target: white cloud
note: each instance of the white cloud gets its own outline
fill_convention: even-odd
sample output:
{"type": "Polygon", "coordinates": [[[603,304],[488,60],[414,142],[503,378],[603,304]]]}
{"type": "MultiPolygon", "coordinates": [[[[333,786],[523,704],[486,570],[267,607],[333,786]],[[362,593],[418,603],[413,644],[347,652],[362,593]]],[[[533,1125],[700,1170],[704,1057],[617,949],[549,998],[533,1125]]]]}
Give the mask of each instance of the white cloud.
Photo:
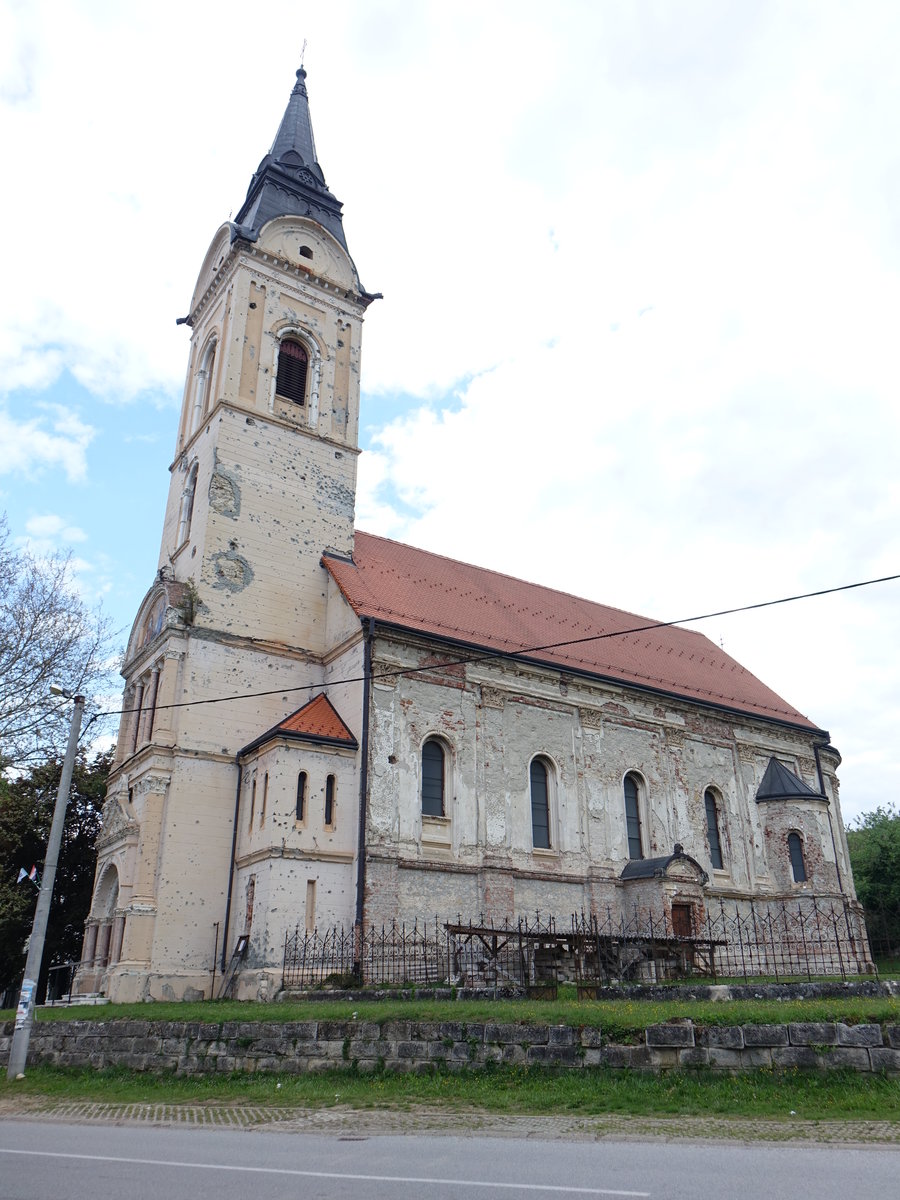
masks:
{"type": "Polygon", "coordinates": [[[28,519],[25,526],[28,534],[33,538],[51,540],[56,543],[70,544],[74,542],[84,542],[87,538],[86,532],[76,526],[68,524],[64,518],[55,514],[46,514],[28,519]]]}
{"type": "Polygon", "coordinates": [[[45,474],[49,470],[61,470],[70,482],[84,481],[87,473],[86,450],[97,431],[78,416],[57,406],[36,404],[36,414],[25,420],[18,419],[6,409],[0,407],[0,443],[5,448],[0,460],[0,473],[17,473],[31,478],[45,474]]]}

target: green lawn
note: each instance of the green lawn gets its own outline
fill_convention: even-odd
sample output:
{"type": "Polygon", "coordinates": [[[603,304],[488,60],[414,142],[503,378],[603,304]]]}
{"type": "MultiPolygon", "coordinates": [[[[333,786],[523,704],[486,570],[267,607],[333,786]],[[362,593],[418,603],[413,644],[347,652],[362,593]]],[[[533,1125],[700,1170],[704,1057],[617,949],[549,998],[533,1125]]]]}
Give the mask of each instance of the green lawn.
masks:
{"type": "Polygon", "coordinates": [[[499,1068],[458,1074],[435,1072],[428,1075],[358,1074],[348,1069],[312,1075],[248,1075],[194,1078],[139,1074],[118,1070],[60,1070],[30,1067],[25,1080],[9,1084],[4,1075],[0,1084],[0,1101],[14,1094],[46,1099],[49,1104],[80,1100],[108,1103],[229,1104],[316,1108],[342,1105],[360,1109],[383,1108],[404,1110],[420,1106],[495,1113],[591,1115],[610,1113],[641,1115],[741,1116],[783,1120],[859,1120],[900,1121],[900,1079],[843,1072],[816,1074],[762,1071],[733,1076],[704,1070],[658,1076],[603,1070],[571,1072],[542,1069],[499,1068]]]}

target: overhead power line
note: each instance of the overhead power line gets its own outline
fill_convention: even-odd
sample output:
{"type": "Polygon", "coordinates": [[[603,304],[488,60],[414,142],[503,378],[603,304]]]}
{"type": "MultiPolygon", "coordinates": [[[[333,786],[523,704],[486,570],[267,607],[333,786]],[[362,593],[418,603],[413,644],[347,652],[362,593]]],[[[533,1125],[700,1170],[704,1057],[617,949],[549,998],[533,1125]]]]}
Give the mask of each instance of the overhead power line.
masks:
{"type": "MultiPolygon", "coordinates": [[[[830,595],[900,580],[900,573],[882,577],[713,611],[673,620],[650,622],[626,629],[606,632],[555,642],[521,647],[514,650],[487,649],[475,654],[467,654],[422,666],[397,668],[372,673],[372,679],[383,679],[439,670],[443,668],[505,658],[517,658],[602,640],[631,636],[655,630],[688,624],[830,595]]],[[[306,692],[321,687],[321,683],[312,683],[255,692],[233,693],[221,696],[155,706],[156,712],[243,700],[306,692]]],[[[330,681],[329,687],[362,682],[365,676],[357,675],[330,681]]],[[[124,715],[143,711],[138,708],[124,708],[97,714],[103,716],[124,715]]]]}

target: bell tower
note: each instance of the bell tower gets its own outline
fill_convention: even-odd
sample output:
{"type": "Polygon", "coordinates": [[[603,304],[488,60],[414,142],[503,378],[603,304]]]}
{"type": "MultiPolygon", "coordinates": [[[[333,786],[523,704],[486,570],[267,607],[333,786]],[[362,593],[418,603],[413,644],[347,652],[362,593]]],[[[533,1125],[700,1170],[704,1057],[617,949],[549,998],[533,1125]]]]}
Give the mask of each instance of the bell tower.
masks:
{"type": "Polygon", "coordinates": [[[187,315],[178,321],[191,329],[189,360],[155,581],[138,612],[123,667],[126,685],[117,753],[101,837],[94,899],[75,989],[123,1000],[202,994],[209,981],[216,931],[224,919],[230,893],[238,751],[296,707],[300,688],[322,687],[332,639],[326,619],[328,577],[321,563],[323,553],[352,556],[358,442],[360,345],[364,312],[375,296],[364,291],[344,237],[340,204],[328,188],[315,150],[304,71],[301,67],[270,151],[260,162],[236,219],[219,228],[205,256],[187,315]]]}

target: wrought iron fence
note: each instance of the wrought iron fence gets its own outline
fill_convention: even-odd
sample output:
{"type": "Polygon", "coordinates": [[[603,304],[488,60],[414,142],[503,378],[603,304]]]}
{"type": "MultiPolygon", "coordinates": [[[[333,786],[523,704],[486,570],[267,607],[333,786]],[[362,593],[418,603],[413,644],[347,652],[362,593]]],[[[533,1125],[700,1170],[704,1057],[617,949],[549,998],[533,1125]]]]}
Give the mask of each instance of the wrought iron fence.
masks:
{"type": "Polygon", "coordinates": [[[448,983],[478,987],[540,987],[568,980],[587,985],[618,981],[654,982],[677,977],[807,979],[817,976],[850,977],[873,972],[865,926],[857,910],[844,901],[809,899],[789,901],[714,901],[693,909],[687,925],[682,911],[673,923],[671,910],[633,906],[630,912],[609,908],[605,913],[575,914],[563,922],[540,914],[497,923],[490,918],[394,922],[389,925],[307,931],[298,927],[284,939],[283,986],[289,989],[366,984],[400,986],[448,983]]]}

